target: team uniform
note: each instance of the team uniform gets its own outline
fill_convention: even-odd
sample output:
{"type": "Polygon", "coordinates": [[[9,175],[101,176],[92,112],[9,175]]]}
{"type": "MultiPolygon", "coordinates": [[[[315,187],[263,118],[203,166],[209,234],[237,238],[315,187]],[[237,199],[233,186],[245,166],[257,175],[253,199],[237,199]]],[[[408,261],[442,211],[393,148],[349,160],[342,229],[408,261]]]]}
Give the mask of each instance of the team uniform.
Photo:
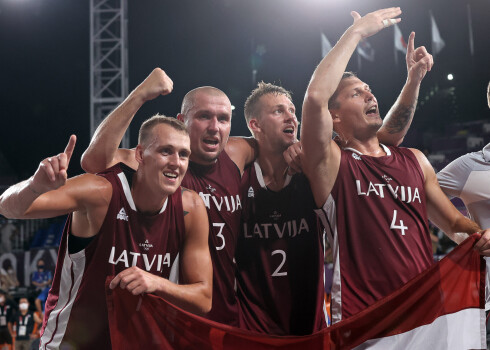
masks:
{"type": "Polygon", "coordinates": [[[237,294],[239,302],[240,327],[262,333],[278,335],[307,335],[326,327],[326,309],[324,303],[324,259],[323,230],[314,212],[315,202],[308,181],[304,175],[298,174],[287,180],[284,188],[277,192],[266,189],[260,166],[256,163],[245,171],[242,182],[244,203],[243,212],[243,227],[238,240],[236,253],[237,271],[237,294]]]}
{"type": "Polygon", "coordinates": [[[210,252],[213,264],[213,291],[212,308],[206,317],[214,321],[238,327],[238,308],[236,300],[234,284],[235,278],[235,266],[234,259],[237,236],[239,231],[241,210],[240,185],[241,178],[239,169],[224,150],[219,156],[216,163],[210,166],[205,166],[190,162],[187,172],[181,185],[197,192],[203,200],[207,210],[209,221],[209,240],[210,252]]]}
{"type": "Polygon", "coordinates": [[[424,186],[424,174],[413,152],[405,148],[387,147],[382,145],[388,156],[378,157],[366,156],[353,149],[341,150],[340,168],[332,190],[323,208],[317,211],[325,225],[328,238],[333,250],[333,261],[334,267],[332,293],[332,319],[334,323],[357,313],[395,290],[433,264],[432,250],[428,227],[424,186]]]}
{"type": "Polygon", "coordinates": [[[114,276],[129,267],[134,266],[178,283],[179,279],[179,256],[184,240],[184,219],[181,190],[177,190],[174,194],[169,196],[159,213],[152,216],[142,214],[137,211],[131,194],[131,182],[135,171],[120,163],[99,174],[112,184],[113,192],[106,216],[99,232],[83,250],[72,254],[68,253],[69,241],[74,238],[70,234],[72,215],[67,220],[59,250],[54,280],[46,304],[46,309],[42,332],[40,349],[57,349],[66,345],[79,349],[111,349],[105,291],[105,284],[107,276],[114,276]]]}

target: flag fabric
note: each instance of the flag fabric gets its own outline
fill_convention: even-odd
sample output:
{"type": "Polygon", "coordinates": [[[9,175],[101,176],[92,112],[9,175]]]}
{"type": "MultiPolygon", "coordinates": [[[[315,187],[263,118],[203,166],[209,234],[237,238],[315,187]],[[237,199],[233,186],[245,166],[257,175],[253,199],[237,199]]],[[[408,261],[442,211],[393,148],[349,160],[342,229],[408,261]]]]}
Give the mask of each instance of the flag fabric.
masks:
{"type": "Polygon", "coordinates": [[[474,43],[473,39],[472,20],[470,4],[468,2],[467,7],[468,26],[469,38],[470,53],[473,57],[474,53],[474,43]]]}
{"type": "Polygon", "coordinates": [[[402,34],[401,31],[397,25],[398,24],[394,24],[394,45],[395,51],[394,49],[395,61],[396,66],[398,63],[398,55],[397,51],[402,51],[405,55],[407,51],[407,44],[404,39],[402,34]]]}
{"type": "Polygon", "coordinates": [[[322,32],[321,35],[321,41],[322,57],[325,57],[332,48],[332,46],[328,39],[327,38],[322,32]]]}
{"type": "Polygon", "coordinates": [[[435,55],[439,53],[444,47],[445,46],[445,42],[444,41],[440,35],[439,31],[432,13],[430,14],[431,22],[431,26],[432,46],[432,54],[435,55]]]}
{"type": "Polygon", "coordinates": [[[109,321],[113,349],[157,348],[172,349],[295,349],[415,349],[486,349],[485,313],[484,309],[485,261],[472,248],[479,236],[475,234],[457,247],[443,259],[393,293],[359,313],[328,328],[308,336],[292,336],[284,337],[253,333],[210,321],[184,311],[153,295],[134,296],[125,290],[118,288],[112,290],[108,289],[109,277],[106,285],[109,321]]]}
{"type": "Polygon", "coordinates": [[[358,55],[364,58],[369,61],[374,62],[375,56],[375,52],[371,45],[367,40],[363,39],[358,45],[357,47],[357,51],[358,55]]]}

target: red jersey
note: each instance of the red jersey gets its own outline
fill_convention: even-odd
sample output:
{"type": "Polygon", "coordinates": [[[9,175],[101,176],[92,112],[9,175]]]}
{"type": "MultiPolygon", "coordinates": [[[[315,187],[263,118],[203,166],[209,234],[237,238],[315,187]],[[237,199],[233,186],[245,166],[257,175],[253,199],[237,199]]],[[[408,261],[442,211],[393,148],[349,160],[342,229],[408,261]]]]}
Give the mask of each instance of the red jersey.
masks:
{"type": "Polygon", "coordinates": [[[46,304],[40,349],[54,349],[63,348],[65,344],[72,349],[111,349],[105,292],[105,281],[107,276],[114,276],[128,267],[135,266],[178,283],[179,277],[179,257],[185,234],[181,191],[179,190],[169,197],[158,214],[150,216],[139,213],[136,209],[131,193],[131,181],[134,171],[121,163],[99,174],[105,178],[112,184],[113,192],[106,216],[100,230],[86,248],[74,254],[68,254],[68,241],[72,215],[67,220],[59,250],[56,268],[52,286],[46,304]]]}
{"type": "Polygon", "coordinates": [[[245,171],[243,178],[243,229],[238,239],[236,255],[237,269],[237,294],[239,302],[240,326],[256,332],[278,335],[307,335],[326,327],[326,310],[324,304],[324,259],[323,230],[314,212],[315,202],[308,181],[304,175],[298,174],[292,177],[282,190],[275,192],[266,188],[260,168],[256,163],[245,171]]]}
{"type": "Polygon", "coordinates": [[[383,146],[388,156],[374,157],[363,155],[352,149],[342,150],[339,172],[331,193],[322,210],[317,210],[324,223],[333,251],[333,261],[334,267],[332,293],[332,321],[336,322],[353,315],[402,286],[409,280],[432,265],[433,261],[426,209],[426,200],[424,188],[424,174],[413,152],[409,149],[383,146]]]}
{"type": "Polygon", "coordinates": [[[206,317],[214,321],[238,327],[238,310],[234,286],[235,278],[235,268],[234,257],[242,207],[240,195],[240,184],[241,178],[239,169],[224,151],[219,155],[216,163],[210,166],[205,166],[191,162],[181,185],[197,192],[203,200],[207,210],[209,221],[209,242],[210,252],[213,264],[213,291],[212,308],[206,317]]]}

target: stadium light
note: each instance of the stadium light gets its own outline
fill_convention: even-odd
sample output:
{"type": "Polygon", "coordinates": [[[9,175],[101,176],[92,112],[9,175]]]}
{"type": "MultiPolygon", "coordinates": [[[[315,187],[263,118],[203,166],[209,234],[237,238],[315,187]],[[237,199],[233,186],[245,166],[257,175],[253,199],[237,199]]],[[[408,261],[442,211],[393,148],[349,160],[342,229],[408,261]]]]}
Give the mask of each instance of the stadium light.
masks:
{"type": "Polygon", "coordinates": [[[453,74],[448,74],[447,77],[448,80],[450,81],[454,79],[454,78],[453,74]]]}

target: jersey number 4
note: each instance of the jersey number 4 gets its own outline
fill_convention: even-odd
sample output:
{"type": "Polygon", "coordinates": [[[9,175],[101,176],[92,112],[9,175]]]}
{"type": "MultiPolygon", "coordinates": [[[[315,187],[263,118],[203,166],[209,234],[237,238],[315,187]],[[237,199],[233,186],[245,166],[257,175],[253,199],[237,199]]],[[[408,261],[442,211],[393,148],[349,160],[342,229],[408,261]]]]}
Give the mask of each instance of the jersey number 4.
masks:
{"type": "Polygon", "coordinates": [[[404,235],[405,235],[405,230],[409,230],[407,226],[404,226],[403,220],[401,220],[399,221],[399,225],[396,224],[397,212],[397,210],[394,210],[393,217],[391,224],[390,229],[397,229],[401,230],[401,234],[404,235]]]}

